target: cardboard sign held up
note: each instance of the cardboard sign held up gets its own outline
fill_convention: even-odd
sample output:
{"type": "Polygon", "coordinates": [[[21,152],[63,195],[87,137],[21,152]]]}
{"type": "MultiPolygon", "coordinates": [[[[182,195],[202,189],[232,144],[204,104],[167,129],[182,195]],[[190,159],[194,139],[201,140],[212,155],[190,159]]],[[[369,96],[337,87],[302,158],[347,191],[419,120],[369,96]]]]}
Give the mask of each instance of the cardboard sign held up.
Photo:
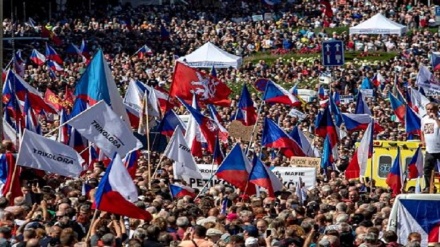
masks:
{"type": "Polygon", "coordinates": [[[254,126],[244,126],[240,121],[234,120],[233,120],[229,126],[228,129],[229,135],[235,138],[241,138],[242,141],[245,141],[249,142],[252,134],[253,134],[253,130],[254,126]]]}
{"type": "Polygon", "coordinates": [[[319,167],[321,162],[321,158],[303,157],[291,157],[290,164],[291,166],[302,167],[319,167]]]}

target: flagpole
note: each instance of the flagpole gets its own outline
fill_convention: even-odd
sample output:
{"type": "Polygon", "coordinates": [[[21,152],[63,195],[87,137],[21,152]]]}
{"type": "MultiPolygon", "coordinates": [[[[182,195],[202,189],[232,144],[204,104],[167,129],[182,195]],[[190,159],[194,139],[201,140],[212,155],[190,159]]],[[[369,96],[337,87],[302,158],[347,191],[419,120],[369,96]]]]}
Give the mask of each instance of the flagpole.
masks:
{"type": "Polygon", "coordinates": [[[245,154],[247,155],[249,151],[249,149],[252,144],[254,137],[254,133],[255,135],[256,128],[258,124],[261,111],[263,104],[264,106],[264,101],[262,100],[258,108],[257,113],[257,119],[255,125],[253,127],[253,131],[252,131],[248,146],[247,146],[245,154]]]}
{"type": "Polygon", "coordinates": [[[165,156],[163,154],[160,158],[160,159],[152,175],[150,175],[154,178],[157,172],[160,167],[163,160],[165,156]]]}
{"type": "Polygon", "coordinates": [[[144,94],[145,99],[146,121],[146,129],[147,147],[148,153],[147,153],[148,171],[148,175],[149,181],[148,186],[150,190],[151,188],[152,179],[151,166],[151,155],[150,142],[149,133],[150,135],[149,120],[149,114],[148,99],[146,94],[144,94]]]}
{"type": "Polygon", "coordinates": [[[95,211],[92,218],[90,227],[89,228],[87,234],[85,238],[85,242],[87,243],[90,237],[91,231],[93,224],[95,221],[97,216],[98,210],[99,209],[95,209],[95,211]]]}

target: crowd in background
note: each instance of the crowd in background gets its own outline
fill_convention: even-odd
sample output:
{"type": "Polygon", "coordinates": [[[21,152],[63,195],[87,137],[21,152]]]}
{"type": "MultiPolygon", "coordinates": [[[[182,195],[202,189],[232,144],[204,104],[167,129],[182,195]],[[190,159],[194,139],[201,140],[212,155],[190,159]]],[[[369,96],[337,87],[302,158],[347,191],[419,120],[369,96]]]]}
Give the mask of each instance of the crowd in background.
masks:
{"type": "MultiPolygon", "coordinates": [[[[84,9],[55,12],[50,20],[41,16],[32,16],[37,26],[8,19],[3,20],[5,36],[24,37],[39,37],[43,26],[52,31],[63,41],[62,45],[52,45],[64,60],[62,72],[51,78],[47,66],[38,66],[27,60],[23,78],[42,93],[50,89],[63,99],[66,88],[73,89],[87,65],[78,55],[65,53],[69,42],[78,45],[84,40],[91,56],[98,48],[102,49],[108,61],[116,83],[122,95],[131,79],[137,79],[149,85],[167,89],[171,85],[173,68],[176,58],[190,53],[208,41],[231,53],[245,58],[262,53],[319,53],[321,42],[331,39],[343,40],[347,51],[358,51],[363,55],[393,52],[397,55],[388,61],[365,62],[360,58],[342,67],[327,68],[322,65],[318,55],[309,59],[285,59],[281,57],[272,62],[261,61],[246,61],[241,68],[217,69],[217,78],[232,86],[247,84],[250,89],[257,78],[268,78],[288,88],[298,83],[299,88],[317,90],[317,82],[320,75],[330,73],[333,79],[329,86],[329,95],[336,91],[343,95],[356,95],[364,78],[371,78],[379,72],[385,79],[382,86],[375,88],[375,96],[367,101],[373,115],[385,130],[374,137],[379,140],[405,141],[407,137],[403,124],[398,121],[387,99],[394,85],[403,92],[414,85],[420,65],[430,66],[430,54],[439,50],[439,34],[429,29],[436,20],[432,9],[424,4],[403,3],[395,1],[332,1],[333,18],[323,15],[319,1],[292,1],[270,6],[252,1],[214,1],[209,6],[200,4],[160,6],[101,6],[91,15],[84,9]],[[410,31],[404,35],[349,35],[348,31],[328,33],[327,28],[351,27],[380,12],[392,20],[407,26],[410,31]],[[150,47],[154,53],[142,58],[132,55],[143,45],[150,47]],[[272,20],[253,20],[252,16],[271,12],[272,20]]],[[[258,196],[242,197],[230,186],[216,185],[196,200],[186,197],[175,201],[169,194],[168,185],[172,180],[172,162],[166,159],[159,164],[161,153],[151,153],[152,168],[159,166],[164,171],[149,182],[146,157],[141,157],[134,181],[139,188],[140,197],[136,205],[150,212],[154,217],[150,223],[100,212],[93,223],[93,195],[84,195],[81,190],[84,180],[93,187],[97,186],[106,166],[97,164],[80,179],[71,180],[52,175],[39,178],[32,173],[23,172],[21,177],[23,196],[9,201],[8,194],[0,198],[0,246],[82,246],[87,242],[92,246],[247,246],[399,246],[397,234],[386,229],[394,197],[387,188],[374,188],[363,181],[348,181],[342,176],[354,150],[354,144],[362,139],[362,132],[352,132],[342,138],[339,144],[339,156],[334,162],[338,169],[325,177],[318,176],[316,187],[307,191],[307,199],[303,204],[293,189],[284,191],[275,199],[263,192],[258,196]],[[226,197],[227,213],[221,210],[226,197]]],[[[263,152],[265,159],[271,166],[288,166],[288,159],[280,154],[270,155],[271,150],[260,146],[263,116],[274,119],[286,132],[299,125],[311,140],[318,153],[322,152],[324,139],[314,136],[315,119],[320,108],[319,99],[314,99],[301,109],[308,116],[302,120],[288,114],[290,107],[278,104],[262,106],[255,143],[241,143],[263,152]]],[[[22,57],[26,59],[34,48],[44,53],[45,41],[34,40],[6,44],[22,50],[22,57]]],[[[237,108],[238,90],[232,96],[232,106],[218,108],[224,126],[228,127],[232,115],[237,108]]],[[[409,246],[420,246],[421,237],[420,233],[411,233],[404,242],[409,246]]],[[[355,106],[354,102],[340,105],[341,112],[353,112],[355,106]]],[[[42,132],[48,133],[56,124],[45,121],[42,132]]],[[[260,95],[254,91],[251,96],[257,105],[261,104],[260,95]]],[[[224,146],[225,153],[238,141],[230,137],[229,144],[224,146]]],[[[4,142],[2,147],[8,152],[13,151],[10,143],[4,142]]],[[[198,163],[210,163],[209,159],[199,158],[198,163]]],[[[185,114],[183,107],[174,109],[180,114],[185,114]]]]}

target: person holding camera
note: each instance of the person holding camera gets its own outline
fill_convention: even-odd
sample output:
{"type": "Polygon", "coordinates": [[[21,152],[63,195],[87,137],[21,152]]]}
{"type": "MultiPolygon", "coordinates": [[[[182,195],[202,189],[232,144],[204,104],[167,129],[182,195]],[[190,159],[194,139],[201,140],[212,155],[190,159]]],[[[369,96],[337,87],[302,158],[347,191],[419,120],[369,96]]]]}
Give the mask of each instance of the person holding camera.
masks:
{"type": "Polygon", "coordinates": [[[440,121],[438,117],[438,105],[434,103],[429,103],[426,106],[427,115],[422,118],[421,123],[421,136],[422,146],[426,149],[425,157],[424,174],[425,182],[426,188],[425,186],[424,192],[428,192],[430,185],[430,181],[431,175],[437,162],[440,161],[440,121]]]}

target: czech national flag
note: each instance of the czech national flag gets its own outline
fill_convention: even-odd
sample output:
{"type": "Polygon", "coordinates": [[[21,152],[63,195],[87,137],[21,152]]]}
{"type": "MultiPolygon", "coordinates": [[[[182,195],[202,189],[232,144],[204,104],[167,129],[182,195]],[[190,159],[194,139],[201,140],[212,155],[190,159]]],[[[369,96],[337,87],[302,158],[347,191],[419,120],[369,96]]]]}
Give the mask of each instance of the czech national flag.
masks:
{"type": "Polygon", "coordinates": [[[262,161],[255,155],[254,155],[252,163],[252,169],[250,173],[249,180],[249,182],[266,189],[269,197],[275,197],[275,192],[280,191],[283,189],[283,185],[278,177],[264,165],[262,161]]]}
{"type": "Polygon", "coordinates": [[[399,120],[399,121],[403,123],[405,119],[405,113],[406,111],[404,103],[395,97],[393,94],[389,93],[390,102],[395,114],[399,120]]]}
{"type": "Polygon", "coordinates": [[[191,196],[189,197],[194,198],[197,196],[192,188],[188,188],[190,187],[175,184],[171,184],[169,185],[171,194],[173,198],[178,198],[176,199],[182,198],[185,196],[191,196]]]}
{"type": "Polygon", "coordinates": [[[385,81],[385,80],[381,74],[380,73],[376,73],[372,79],[372,82],[374,86],[378,87],[384,83],[385,81]]]}
{"type": "Polygon", "coordinates": [[[186,127],[185,125],[172,109],[169,109],[165,114],[158,127],[158,131],[163,135],[170,137],[172,136],[177,126],[178,126],[182,127],[180,128],[184,133],[184,135],[186,131],[186,127]]]}
{"type": "Polygon", "coordinates": [[[63,67],[56,62],[51,60],[48,60],[48,64],[49,68],[53,70],[54,71],[62,71],[64,70],[63,67]]]}
{"type": "Polygon", "coordinates": [[[431,65],[434,71],[439,70],[440,68],[440,53],[438,52],[435,52],[431,53],[431,65]]]}
{"type": "Polygon", "coordinates": [[[254,186],[248,184],[249,180],[249,176],[252,168],[250,163],[248,159],[243,152],[239,144],[235,144],[235,145],[230,152],[225,158],[222,163],[218,168],[216,172],[216,176],[221,179],[233,185],[238,188],[242,191],[249,195],[254,194],[256,190],[254,186]]]}
{"type": "Polygon", "coordinates": [[[321,84],[318,89],[318,96],[320,100],[325,100],[329,97],[328,96],[325,91],[324,87],[321,84]]]}
{"type": "Polygon", "coordinates": [[[214,152],[213,153],[213,158],[214,164],[220,165],[223,162],[224,158],[224,154],[223,154],[219,140],[218,136],[216,139],[215,148],[214,152]]]}
{"type": "Polygon", "coordinates": [[[355,114],[367,114],[372,115],[371,111],[368,106],[366,102],[365,103],[364,98],[360,90],[359,91],[357,97],[356,107],[355,112],[355,114]]]}
{"type": "Polygon", "coordinates": [[[415,153],[410,162],[408,165],[408,179],[412,179],[422,177],[424,173],[423,168],[423,154],[420,146],[418,148],[415,153]]]}
{"type": "Polygon", "coordinates": [[[358,147],[353,155],[351,160],[345,172],[345,178],[347,179],[358,178],[364,175],[367,165],[368,159],[372,157],[373,149],[373,125],[374,124],[370,123],[365,132],[358,147]]]}
{"type": "Polygon", "coordinates": [[[65,109],[63,109],[65,108],[61,109],[59,116],[60,116],[60,120],[59,123],[60,125],[57,139],[58,141],[64,144],[68,144],[69,137],[68,133],[69,135],[68,125],[63,123],[68,122],[68,116],[65,109]]]}
{"type": "Polygon", "coordinates": [[[239,120],[241,122],[246,126],[250,126],[255,124],[257,120],[257,115],[256,110],[254,106],[254,103],[248,90],[246,85],[244,85],[241,94],[238,104],[238,108],[235,116],[235,120],[239,120]]]}
{"type": "Polygon", "coordinates": [[[293,106],[301,106],[301,101],[299,100],[285,89],[279,85],[271,81],[268,81],[266,88],[264,92],[263,99],[266,103],[278,103],[293,106]]]}
{"type": "Polygon", "coordinates": [[[147,55],[149,56],[153,54],[152,50],[147,45],[143,45],[142,47],[135,52],[134,56],[136,55],[141,59],[142,59],[147,55]]]}
{"type": "Polygon", "coordinates": [[[86,43],[84,39],[82,39],[81,45],[79,49],[80,49],[81,55],[85,57],[87,60],[90,59],[90,54],[88,49],[86,45],[86,43]]]}
{"type": "MultiPolygon", "coordinates": [[[[190,113],[197,123],[202,134],[206,141],[207,145],[207,150],[211,152],[212,153],[214,152],[216,135],[217,136],[218,136],[220,131],[219,132],[219,128],[215,122],[215,121],[210,118],[205,116],[189,105],[183,100],[179,99],[180,101],[190,113]]],[[[189,145],[192,146],[190,142],[195,140],[190,140],[189,145]]]]}
{"type": "Polygon", "coordinates": [[[388,185],[392,190],[394,195],[397,195],[401,193],[402,189],[402,178],[401,167],[400,162],[401,164],[400,158],[401,160],[400,152],[400,148],[397,149],[397,154],[394,160],[393,164],[387,177],[386,182],[388,185]]]}
{"type": "Polygon", "coordinates": [[[152,217],[149,212],[136,206],[132,202],[138,201],[138,194],[137,189],[126,168],[123,164],[119,154],[115,153],[112,160],[99,184],[95,194],[94,208],[111,213],[138,219],[142,219],[148,222],[152,219],[152,217]]]}
{"type": "Polygon", "coordinates": [[[334,147],[337,143],[339,138],[338,137],[337,131],[332,118],[329,108],[327,107],[322,114],[317,120],[315,132],[316,134],[317,135],[323,138],[325,138],[328,134],[330,142],[334,147]]]}
{"type": "MultiPolygon", "coordinates": [[[[367,129],[367,128],[369,124],[372,120],[372,116],[368,114],[357,114],[343,113],[342,116],[343,121],[348,132],[349,131],[358,131],[367,129]]],[[[374,132],[376,133],[380,132],[384,130],[385,129],[376,122],[378,121],[374,121],[374,132]]]]}
{"type": "Polygon", "coordinates": [[[46,61],[46,57],[41,53],[39,52],[35,49],[33,49],[31,54],[30,56],[30,60],[36,64],[40,66],[44,65],[46,61]]]}
{"type": "Polygon", "coordinates": [[[48,60],[52,60],[58,63],[59,64],[63,64],[63,61],[59,54],[56,52],[54,48],[53,48],[47,44],[46,45],[46,53],[45,55],[48,60]]]}
{"type": "Polygon", "coordinates": [[[330,109],[332,114],[333,114],[336,126],[340,127],[343,121],[342,118],[340,111],[337,105],[332,97],[329,98],[330,105],[330,109]]]}
{"type": "Polygon", "coordinates": [[[406,111],[405,116],[405,122],[404,120],[405,125],[405,129],[407,136],[409,136],[416,135],[421,136],[421,118],[412,110],[410,106],[406,105],[405,108],[406,111]]]}
{"type": "Polygon", "coordinates": [[[23,113],[25,114],[24,119],[25,117],[25,128],[35,133],[40,134],[41,134],[41,127],[38,121],[37,117],[31,107],[27,96],[26,95],[24,104],[23,113]]]}
{"type": "Polygon", "coordinates": [[[262,136],[262,145],[268,147],[277,148],[281,148],[284,154],[288,157],[296,156],[300,156],[304,157],[306,155],[299,144],[294,140],[275,123],[271,119],[265,118],[262,136]]]}
{"type": "Polygon", "coordinates": [[[312,146],[307,138],[304,134],[298,127],[299,126],[295,126],[289,134],[290,137],[297,143],[298,143],[301,148],[308,157],[315,157],[314,150],[312,146]]]}
{"type": "Polygon", "coordinates": [[[126,156],[123,160],[124,165],[127,169],[127,170],[133,180],[135,177],[136,171],[138,167],[138,159],[140,158],[141,154],[139,150],[134,150],[136,151],[132,151],[126,155],[126,156]]]}

